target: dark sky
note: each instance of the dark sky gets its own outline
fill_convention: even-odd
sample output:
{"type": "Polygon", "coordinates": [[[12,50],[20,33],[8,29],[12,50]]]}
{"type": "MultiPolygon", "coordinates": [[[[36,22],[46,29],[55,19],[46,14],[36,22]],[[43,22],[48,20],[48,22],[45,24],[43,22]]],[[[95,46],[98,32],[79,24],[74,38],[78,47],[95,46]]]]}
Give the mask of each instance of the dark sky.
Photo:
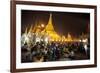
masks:
{"type": "Polygon", "coordinates": [[[89,28],[90,18],[90,14],[88,13],[78,13],[64,12],[55,12],[41,11],[34,11],[26,10],[22,10],[21,13],[21,22],[22,20],[21,25],[21,32],[23,33],[25,30],[27,26],[28,28],[29,29],[32,24],[34,27],[35,23],[42,24],[43,24],[47,25],[49,18],[51,12],[52,14],[52,19],[53,25],[55,29],[56,32],[61,35],[67,35],[68,31],[71,35],[76,36],[78,36],[82,34],[82,32],[85,33],[87,33],[87,29],[89,28]]]}

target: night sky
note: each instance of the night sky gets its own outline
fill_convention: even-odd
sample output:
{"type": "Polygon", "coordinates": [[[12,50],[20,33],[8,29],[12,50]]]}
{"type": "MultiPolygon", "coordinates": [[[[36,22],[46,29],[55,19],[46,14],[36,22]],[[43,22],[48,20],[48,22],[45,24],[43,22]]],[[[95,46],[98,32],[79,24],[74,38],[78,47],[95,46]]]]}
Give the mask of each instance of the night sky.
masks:
{"type": "Polygon", "coordinates": [[[52,14],[52,22],[55,30],[58,34],[67,36],[68,32],[73,36],[78,36],[82,34],[82,32],[86,34],[89,28],[90,20],[90,14],[88,13],[78,13],[64,12],[56,12],[42,11],[36,11],[26,10],[22,10],[21,13],[21,32],[23,33],[25,30],[27,26],[28,28],[29,29],[32,24],[34,27],[35,23],[40,24],[42,24],[47,25],[49,18],[51,12],[52,14]]]}

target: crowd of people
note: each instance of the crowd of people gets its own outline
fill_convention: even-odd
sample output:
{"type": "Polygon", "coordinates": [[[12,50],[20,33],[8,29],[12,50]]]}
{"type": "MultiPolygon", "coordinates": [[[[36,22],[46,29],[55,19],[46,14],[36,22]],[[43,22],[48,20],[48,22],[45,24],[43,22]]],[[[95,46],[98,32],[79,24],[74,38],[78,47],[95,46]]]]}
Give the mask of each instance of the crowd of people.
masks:
{"type": "Polygon", "coordinates": [[[81,42],[62,42],[64,43],[58,42],[51,42],[46,44],[43,42],[39,42],[35,43],[33,46],[33,44],[29,46],[28,47],[27,43],[23,44],[25,45],[21,47],[21,61],[22,63],[25,62],[23,63],[28,62],[41,62],[56,61],[61,61],[74,60],[78,60],[89,59],[90,57],[90,48],[89,44],[87,44],[87,48],[85,48],[83,43],[81,42]]]}

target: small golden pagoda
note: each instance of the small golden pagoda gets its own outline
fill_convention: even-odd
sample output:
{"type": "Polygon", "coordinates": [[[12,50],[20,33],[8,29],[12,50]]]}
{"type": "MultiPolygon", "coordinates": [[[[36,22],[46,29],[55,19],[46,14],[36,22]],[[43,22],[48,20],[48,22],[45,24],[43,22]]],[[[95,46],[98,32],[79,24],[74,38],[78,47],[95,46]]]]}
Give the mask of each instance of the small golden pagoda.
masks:
{"type": "Polygon", "coordinates": [[[68,33],[66,40],[69,42],[72,41],[72,38],[70,34],[68,33]]]}

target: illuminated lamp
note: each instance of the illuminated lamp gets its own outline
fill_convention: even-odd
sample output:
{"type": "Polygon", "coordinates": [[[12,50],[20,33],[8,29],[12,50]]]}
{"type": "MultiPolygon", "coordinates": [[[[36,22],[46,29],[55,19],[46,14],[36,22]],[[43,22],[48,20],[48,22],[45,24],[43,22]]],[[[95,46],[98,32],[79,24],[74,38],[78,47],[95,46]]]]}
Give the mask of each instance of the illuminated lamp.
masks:
{"type": "Polygon", "coordinates": [[[44,24],[41,24],[41,27],[44,27],[44,24]]]}
{"type": "Polygon", "coordinates": [[[48,42],[48,38],[46,36],[45,40],[46,44],[48,42]]]}
{"type": "Polygon", "coordinates": [[[25,34],[25,42],[29,43],[29,39],[25,34]]]}
{"type": "Polygon", "coordinates": [[[40,42],[40,38],[36,38],[36,42],[40,42]]]}
{"type": "Polygon", "coordinates": [[[82,42],[82,40],[79,40],[79,42],[82,42]]]}
{"type": "Polygon", "coordinates": [[[82,42],[85,42],[83,43],[87,42],[87,39],[83,39],[82,42]]]}

